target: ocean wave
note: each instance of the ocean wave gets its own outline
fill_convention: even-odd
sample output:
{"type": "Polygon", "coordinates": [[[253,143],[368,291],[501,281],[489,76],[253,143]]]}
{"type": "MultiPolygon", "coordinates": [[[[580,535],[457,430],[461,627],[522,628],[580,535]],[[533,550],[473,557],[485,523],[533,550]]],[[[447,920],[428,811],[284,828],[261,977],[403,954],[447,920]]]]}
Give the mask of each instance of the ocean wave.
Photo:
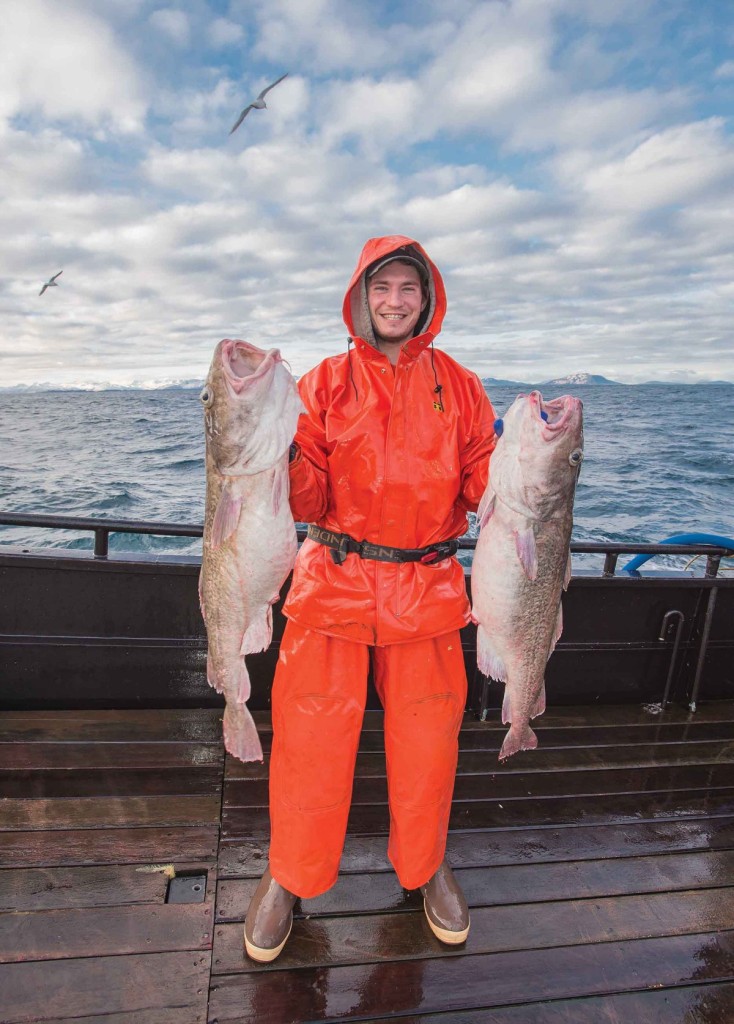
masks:
{"type": "MultiPolygon", "coordinates": [[[[156,392],[52,392],[5,396],[0,411],[2,510],[177,523],[198,523],[203,520],[205,480],[203,431],[197,393],[172,390],[156,392]]],[[[731,501],[734,467],[729,428],[734,416],[734,388],[701,385],[687,389],[678,385],[574,388],[584,400],[586,456],[577,491],[573,540],[652,542],[677,532],[692,531],[734,535],[734,505],[731,501]]],[[[0,528],[0,544],[64,547],[92,547],[92,536],[65,531],[0,528]]],[[[197,549],[190,539],[112,534],[112,549],[188,553],[197,549]]],[[[514,401],[516,389],[495,389],[490,395],[498,412],[514,401]]],[[[468,515],[468,536],[476,536],[476,516],[468,515]]]]}

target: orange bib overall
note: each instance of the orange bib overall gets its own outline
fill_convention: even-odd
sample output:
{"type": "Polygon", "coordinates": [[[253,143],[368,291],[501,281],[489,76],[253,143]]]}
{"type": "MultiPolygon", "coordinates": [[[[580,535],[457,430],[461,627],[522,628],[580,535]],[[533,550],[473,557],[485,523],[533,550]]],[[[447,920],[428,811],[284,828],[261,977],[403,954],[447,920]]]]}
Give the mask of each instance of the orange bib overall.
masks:
{"type": "MultiPolygon", "coordinates": [[[[273,688],[273,746],[270,771],[271,871],[279,883],[303,898],[317,895],[334,884],[344,840],[363,713],[371,647],[376,686],[385,710],[385,740],[390,812],[389,855],[403,886],[414,889],[428,881],[443,859],[457,759],[457,738],[466,699],[466,679],[458,631],[470,618],[462,565],[453,557],[433,564],[372,561],[352,552],[337,565],[329,548],[307,538],[299,552],[284,612],[288,618],[273,688]]],[[[355,350],[323,361],[298,382],[305,408],[295,437],[300,450],[290,467],[291,505],[295,519],[376,544],[402,548],[421,548],[464,534],[467,510],[475,511],[486,486],[495,414],[478,377],[432,345],[447,309],[444,287],[438,270],[417,243],[400,235],[368,241],[345,295],[344,318],[355,350]],[[419,252],[430,272],[430,296],[421,333],[404,343],[396,367],[375,347],[366,300],[365,269],[376,260],[407,244],[419,252]]]]}

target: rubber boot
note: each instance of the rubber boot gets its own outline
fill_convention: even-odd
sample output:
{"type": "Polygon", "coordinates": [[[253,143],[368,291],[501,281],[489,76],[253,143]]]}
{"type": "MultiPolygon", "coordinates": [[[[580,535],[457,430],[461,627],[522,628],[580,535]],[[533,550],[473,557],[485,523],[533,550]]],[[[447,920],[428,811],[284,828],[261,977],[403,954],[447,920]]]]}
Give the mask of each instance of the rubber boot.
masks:
{"type": "Polygon", "coordinates": [[[441,942],[452,945],[463,943],[468,936],[470,925],[470,916],[465,898],[449,865],[444,860],[434,875],[420,890],[424,897],[424,909],[428,923],[432,931],[441,942]]]}
{"type": "Polygon", "coordinates": [[[274,960],[281,952],[290,934],[293,921],[293,908],[297,897],[279,884],[272,876],[268,866],[260,881],[249,905],[244,928],[244,942],[247,955],[257,962],[268,963],[274,960]]]}

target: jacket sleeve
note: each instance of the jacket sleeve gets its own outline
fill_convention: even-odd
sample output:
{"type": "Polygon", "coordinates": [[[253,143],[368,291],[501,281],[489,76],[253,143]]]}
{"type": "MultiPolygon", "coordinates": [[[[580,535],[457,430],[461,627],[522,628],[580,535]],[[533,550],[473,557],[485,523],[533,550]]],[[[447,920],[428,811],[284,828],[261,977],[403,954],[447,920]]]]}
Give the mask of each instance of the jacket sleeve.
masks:
{"type": "Polygon", "coordinates": [[[460,455],[461,481],[459,504],[469,511],[476,512],[488,481],[490,457],[497,440],[494,429],[496,414],[481,382],[477,376],[472,382],[471,395],[466,412],[468,427],[465,436],[465,443],[460,455]]]}
{"type": "Polygon", "coordinates": [[[296,521],[307,523],[318,522],[325,515],[328,503],[328,470],[325,425],[326,403],[323,390],[319,384],[314,370],[299,380],[299,391],[305,410],[299,418],[295,439],[299,451],[289,466],[291,511],[296,521]]]}

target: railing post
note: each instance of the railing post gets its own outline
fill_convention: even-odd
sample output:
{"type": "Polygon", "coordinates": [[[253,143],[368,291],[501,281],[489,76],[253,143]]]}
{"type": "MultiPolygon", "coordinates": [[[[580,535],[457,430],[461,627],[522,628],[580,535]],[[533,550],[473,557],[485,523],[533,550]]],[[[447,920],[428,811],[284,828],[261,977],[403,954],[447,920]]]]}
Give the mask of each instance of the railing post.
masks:
{"type": "Polygon", "coordinates": [[[715,578],[718,574],[718,570],[720,565],[721,557],[720,555],[708,555],[705,573],[706,578],[715,578]]]}
{"type": "Polygon", "coordinates": [[[603,571],[603,577],[614,577],[619,554],[620,552],[612,551],[606,553],[603,571]]]}
{"type": "Polygon", "coordinates": [[[706,654],[718,589],[717,587],[712,587],[709,592],[709,596],[705,616],[698,656],[695,675],[689,703],[689,709],[692,713],[696,711],[696,706],[706,654]]]}
{"type": "Polygon", "coordinates": [[[109,533],[107,529],[101,528],[95,528],[94,533],[95,538],[94,545],[94,558],[107,558],[108,554],[108,543],[109,533]]]}

